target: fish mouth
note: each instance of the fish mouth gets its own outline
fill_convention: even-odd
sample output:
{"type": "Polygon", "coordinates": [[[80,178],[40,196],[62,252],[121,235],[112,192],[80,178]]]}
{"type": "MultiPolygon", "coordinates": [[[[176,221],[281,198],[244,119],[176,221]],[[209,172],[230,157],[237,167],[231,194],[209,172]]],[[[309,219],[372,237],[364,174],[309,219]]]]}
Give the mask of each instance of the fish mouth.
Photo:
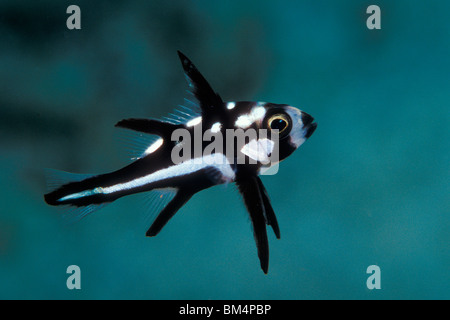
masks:
{"type": "Polygon", "coordinates": [[[308,138],[313,134],[317,127],[317,123],[312,123],[305,128],[306,130],[305,138],[308,138]]]}
{"type": "Polygon", "coordinates": [[[305,112],[302,112],[301,118],[303,123],[304,129],[306,133],[305,136],[306,139],[310,137],[313,134],[317,127],[317,123],[313,122],[314,120],[314,118],[312,116],[305,112]]]}

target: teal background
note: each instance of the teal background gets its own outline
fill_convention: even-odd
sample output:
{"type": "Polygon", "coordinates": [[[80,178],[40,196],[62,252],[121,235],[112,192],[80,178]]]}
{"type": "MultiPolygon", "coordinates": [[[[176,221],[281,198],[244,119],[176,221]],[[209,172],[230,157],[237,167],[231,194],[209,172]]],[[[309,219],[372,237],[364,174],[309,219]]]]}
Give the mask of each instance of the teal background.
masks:
{"type": "Polygon", "coordinates": [[[0,1],[0,299],[450,299],[450,89],[450,2],[446,1],[192,1],[0,1]],[[315,117],[319,127],[314,134],[299,150],[283,162],[277,175],[263,177],[281,228],[281,240],[277,240],[269,228],[270,264],[268,276],[261,272],[248,216],[235,186],[219,186],[197,194],[155,238],[145,238],[149,209],[142,194],[121,199],[74,225],[64,225],[58,210],[43,203],[45,190],[44,167],[83,173],[99,173],[115,170],[128,163],[113,124],[126,117],[163,117],[184,100],[186,84],[175,50],[180,50],[190,57],[225,100],[258,100],[295,105],[315,117]],[[381,31],[366,29],[366,7],[377,3],[382,11],[381,31]],[[66,29],[66,8],[71,4],[80,5],[82,30],[66,29]],[[81,290],[66,289],[66,267],[75,264],[81,268],[81,290]],[[368,290],[366,268],[372,264],[381,267],[381,290],[368,290]]]}

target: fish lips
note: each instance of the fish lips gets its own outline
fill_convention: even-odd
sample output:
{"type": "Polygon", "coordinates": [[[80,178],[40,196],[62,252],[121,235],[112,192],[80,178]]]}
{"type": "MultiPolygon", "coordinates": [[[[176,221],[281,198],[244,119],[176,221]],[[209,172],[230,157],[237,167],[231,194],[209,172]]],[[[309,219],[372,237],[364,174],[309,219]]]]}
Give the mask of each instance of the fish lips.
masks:
{"type": "Polygon", "coordinates": [[[301,117],[303,124],[305,132],[305,136],[304,136],[306,139],[310,137],[313,134],[317,127],[317,123],[313,122],[314,120],[314,118],[310,115],[308,113],[302,112],[302,116],[301,117]]]}
{"type": "Polygon", "coordinates": [[[305,128],[306,130],[305,138],[308,138],[313,134],[317,127],[317,123],[312,123],[305,128]]]}

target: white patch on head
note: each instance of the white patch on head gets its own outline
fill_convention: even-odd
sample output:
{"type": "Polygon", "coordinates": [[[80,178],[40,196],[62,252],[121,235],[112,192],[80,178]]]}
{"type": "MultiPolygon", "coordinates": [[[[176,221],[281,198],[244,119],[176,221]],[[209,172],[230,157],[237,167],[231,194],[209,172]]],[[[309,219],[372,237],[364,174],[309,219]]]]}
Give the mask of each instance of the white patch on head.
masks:
{"type": "Polygon", "coordinates": [[[235,126],[240,128],[245,129],[251,126],[255,121],[261,120],[265,117],[266,109],[258,103],[258,105],[252,108],[249,114],[239,116],[235,123],[235,126]]]}
{"type": "Polygon", "coordinates": [[[235,102],[230,102],[228,103],[227,104],[227,109],[230,110],[235,109],[233,108],[237,105],[236,104],[235,102]]]}
{"type": "Polygon", "coordinates": [[[188,127],[190,127],[200,124],[202,120],[202,117],[200,116],[198,117],[197,117],[187,122],[186,125],[188,127]]]}
{"type": "Polygon", "coordinates": [[[157,140],[145,150],[144,155],[147,155],[154,152],[161,147],[164,141],[162,138],[160,138],[157,140]]]}
{"type": "Polygon", "coordinates": [[[299,109],[292,107],[288,107],[287,106],[286,111],[288,113],[292,120],[292,129],[290,135],[290,140],[293,145],[297,148],[301,145],[306,141],[305,135],[306,133],[304,129],[303,128],[303,124],[301,115],[301,111],[299,109]]]}
{"type": "Polygon", "coordinates": [[[247,144],[242,147],[241,152],[251,158],[265,165],[270,163],[270,156],[274,148],[275,143],[269,139],[266,138],[257,140],[253,139],[247,144]]]}
{"type": "Polygon", "coordinates": [[[221,128],[222,128],[222,124],[219,122],[217,122],[213,124],[210,130],[211,130],[212,133],[216,133],[220,132],[221,128]]]}

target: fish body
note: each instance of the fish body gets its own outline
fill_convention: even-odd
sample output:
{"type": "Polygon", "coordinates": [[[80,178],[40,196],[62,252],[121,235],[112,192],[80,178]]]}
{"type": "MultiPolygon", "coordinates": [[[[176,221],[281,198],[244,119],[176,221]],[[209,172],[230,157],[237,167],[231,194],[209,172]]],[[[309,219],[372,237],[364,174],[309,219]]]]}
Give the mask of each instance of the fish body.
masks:
{"type": "MultiPolygon", "coordinates": [[[[55,183],[53,190],[43,197],[47,203],[55,206],[66,205],[78,208],[83,216],[126,195],[157,190],[169,190],[171,195],[146,233],[147,236],[156,236],[177,211],[197,192],[216,185],[235,182],[250,215],[262,271],[268,273],[269,254],[266,225],[271,226],[277,238],[280,238],[279,227],[266,190],[259,176],[263,167],[271,167],[286,158],[311,136],[317,126],[310,115],[289,105],[250,101],[226,102],[216,93],[194,65],[184,54],[178,52],[185,73],[200,110],[186,121],[170,119],[164,121],[152,119],[127,119],[119,121],[115,126],[145,134],[159,136],[157,140],[150,145],[137,159],[125,167],[111,173],[89,176],[83,175],[73,176],[55,183]],[[234,143],[239,137],[244,136],[240,143],[234,143]],[[254,135],[244,135],[248,132],[254,135]]],[[[192,114],[184,109],[183,114],[192,114]]]]}

